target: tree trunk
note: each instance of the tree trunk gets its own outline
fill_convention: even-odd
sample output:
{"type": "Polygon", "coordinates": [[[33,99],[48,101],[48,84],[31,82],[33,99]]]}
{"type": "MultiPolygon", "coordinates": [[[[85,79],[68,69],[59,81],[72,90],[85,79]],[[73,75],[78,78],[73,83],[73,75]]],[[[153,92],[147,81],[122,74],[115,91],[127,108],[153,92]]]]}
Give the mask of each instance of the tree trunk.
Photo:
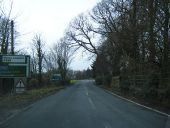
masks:
{"type": "Polygon", "coordinates": [[[148,4],[149,16],[149,49],[150,53],[149,57],[149,61],[152,65],[155,61],[155,59],[156,51],[155,46],[154,33],[155,17],[155,10],[157,5],[155,1],[153,0],[148,0],[148,4]],[[155,8],[154,6],[155,4],[155,8]]]}

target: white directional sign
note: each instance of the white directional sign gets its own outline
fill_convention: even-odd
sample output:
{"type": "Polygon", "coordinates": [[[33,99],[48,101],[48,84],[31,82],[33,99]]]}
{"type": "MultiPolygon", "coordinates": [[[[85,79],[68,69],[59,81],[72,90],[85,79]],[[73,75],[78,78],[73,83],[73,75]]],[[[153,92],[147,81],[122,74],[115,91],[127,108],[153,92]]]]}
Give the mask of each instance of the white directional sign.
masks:
{"type": "Polygon", "coordinates": [[[2,56],[2,62],[7,63],[25,63],[25,56],[2,56]]]}
{"type": "Polygon", "coordinates": [[[30,77],[30,56],[26,55],[0,55],[0,77],[7,78],[25,77],[30,77]]]}

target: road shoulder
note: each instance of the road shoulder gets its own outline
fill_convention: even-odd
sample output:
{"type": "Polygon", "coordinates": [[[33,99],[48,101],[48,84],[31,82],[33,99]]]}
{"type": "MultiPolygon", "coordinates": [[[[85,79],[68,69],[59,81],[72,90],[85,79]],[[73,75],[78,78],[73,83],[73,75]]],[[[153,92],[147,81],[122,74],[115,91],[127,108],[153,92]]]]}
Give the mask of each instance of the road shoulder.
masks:
{"type": "Polygon", "coordinates": [[[0,125],[4,124],[4,123],[17,115],[21,112],[27,110],[30,105],[43,98],[51,95],[54,94],[60,90],[66,88],[63,86],[59,86],[61,87],[56,87],[44,88],[31,90],[26,92],[27,93],[21,94],[8,95],[1,97],[0,98],[0,125]]]}
{"type": "Polygon", "coordinates": [[[170,114],[156,109],[149,106],[144,105],[141,103],[140,103],[128,98],[121,95],[119,95],[115,93],[114,92],[100,86],[96,86],[102,89],[106,92],[121,99],[132,103],[136,105],[144,108],[155,112],[162,115],[170,118],[170,114]]]}

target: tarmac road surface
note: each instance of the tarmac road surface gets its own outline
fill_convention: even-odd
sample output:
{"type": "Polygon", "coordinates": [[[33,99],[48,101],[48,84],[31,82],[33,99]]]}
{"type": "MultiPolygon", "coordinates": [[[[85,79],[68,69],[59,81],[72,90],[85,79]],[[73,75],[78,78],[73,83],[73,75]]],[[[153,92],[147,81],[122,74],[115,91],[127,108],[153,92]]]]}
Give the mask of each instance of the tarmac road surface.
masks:
{"type": "Polygon", "coordinates": [[[110,94],[106,92],[102,89],[95,86],[93,80],[83,80],[72,86],[62,90],[53,95],[47,97],[31,105],[24,111],[19,114],[1,126],[0,127],[5,128],[170,128],[169,126],[168,117],[162,115],[157,113],[141,107],[127,101],[121,99],[110,94]]]}

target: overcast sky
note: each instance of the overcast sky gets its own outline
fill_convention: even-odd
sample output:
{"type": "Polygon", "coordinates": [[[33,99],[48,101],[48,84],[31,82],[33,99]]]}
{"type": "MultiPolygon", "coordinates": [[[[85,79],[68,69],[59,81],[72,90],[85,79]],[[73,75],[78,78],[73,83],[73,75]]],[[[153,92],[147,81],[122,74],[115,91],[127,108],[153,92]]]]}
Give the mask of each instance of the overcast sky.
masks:
{"type": "MultiPolygon", "coordinates": [[[[16,16],[16,28],[20,33],[21,35],[19,39],[20,45],[26,49],[28,48],[31,41],[35,33],[41,33],[43,36],[48,46],[49,47],[60,38],[61,38],[70,21],[79,14],[83,12],[87,11],[93,8],[99,0],[13,0],[13,4],[13,6],[11,18],[15,18],[16,16]]],[[[90,62],[85,55],[82,58],[82,53],[78,54],[77,55],[77,56],[71,65],[71,69],[72,68],[76,70],[85,69],[89,66],[90,62]]],[[[4,0],[4,10],[6,10],[6,14],[9,10],[10,6],[10,4],[9,4],[12,0],[4,0]]]]}

